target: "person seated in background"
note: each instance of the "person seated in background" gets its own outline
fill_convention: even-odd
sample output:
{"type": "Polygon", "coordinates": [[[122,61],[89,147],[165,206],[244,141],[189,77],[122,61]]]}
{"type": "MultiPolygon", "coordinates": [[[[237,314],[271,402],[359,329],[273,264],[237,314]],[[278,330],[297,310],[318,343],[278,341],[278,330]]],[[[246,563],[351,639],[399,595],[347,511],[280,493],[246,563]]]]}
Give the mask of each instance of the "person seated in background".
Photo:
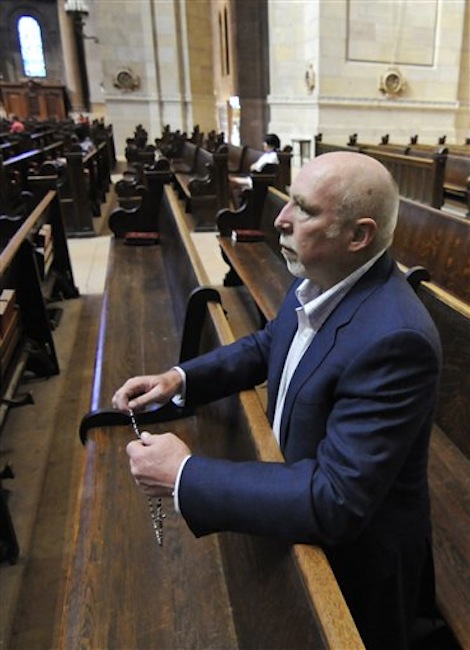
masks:
{"type": "Polygon", "coordinates": [[[266,164],[279,164],[279,159],[276,152],[280,149],[280,138],[275,134],[267,134],[264,139],[263,144],[263,150],[264,152],[257,161],[250,166],[250,171],[260,172],[266,164]]]}
{"type": "Polygon", "coordinates": [[[10,133],[22,133],[25,131],[25,127],[23,123],[19,119],[17,115],[12,115],[10,127],[10,133]]]}
{"type": "Polygon", "coordinates": [[[76,128],[76,133],[80,147],[85,156],[86,155],[96,150],[96,148],[93,142],[89,136],[88,128],[84,125],[80,125],[80,126],[76,128]]]}
{"type": "MultiPolygon", "coordinates": [[[[267,133],[263,142],[263,153],[250,167],[250,172],[261,172],[266,164],[279,164],[279,159],[277,153],[281,145],[279,137],[273,133],[267,133]]],[[[229,176],[229,181],[233,203],[237,209],[242,203],[242,195],[244,190],[252,189],[253,185],[252,180],[250,176],[238,176],[229,176]]]]}
{"type": "Polygon", "coordinates": [[[78,115],[77,122],[79,124],[83,124],[87,126],[89,126],[90,122],[89,123],[89,118],[81,113],[78,115]]]}

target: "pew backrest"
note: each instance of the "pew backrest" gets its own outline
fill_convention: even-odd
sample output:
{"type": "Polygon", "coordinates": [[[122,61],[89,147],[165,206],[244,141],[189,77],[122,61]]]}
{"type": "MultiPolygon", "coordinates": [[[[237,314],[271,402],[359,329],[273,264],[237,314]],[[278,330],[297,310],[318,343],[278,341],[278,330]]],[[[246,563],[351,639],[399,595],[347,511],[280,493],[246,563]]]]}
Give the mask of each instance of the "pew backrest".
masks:
{"type": "Polygon", "coordinates": [[[404,155],[385,152],[378,147],[362,147],[360,151],[375,158],[387,168],[396,180],[401,195],[408,198],[425,203],[439,209],[444,204],[444,180],[447,151],[443,147],[429,157],[419,157],[408,154],[404,155]]]}
{"type": "Polygon", "coordinates": [[[400,201],[399,215],[392,246],[392,252],[398,261],[409,267],[418,265],[423,266],[428,270],[434,283],[464,301],[470,303],[470,222],[460,217],[402,197],[400,201]]]}

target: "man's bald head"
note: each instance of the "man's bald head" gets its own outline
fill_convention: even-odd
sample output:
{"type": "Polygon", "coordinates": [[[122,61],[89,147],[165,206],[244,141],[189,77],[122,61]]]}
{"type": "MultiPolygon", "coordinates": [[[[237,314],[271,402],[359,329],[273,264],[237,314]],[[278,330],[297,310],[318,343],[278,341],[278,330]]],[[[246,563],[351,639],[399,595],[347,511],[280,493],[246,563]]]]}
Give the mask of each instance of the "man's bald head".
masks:
{"type": "Polygon", "coordinates": [[[370,156],[355,152],[339,151],[320,155],[304,166],[299,174],[305,174],[304,182],[308,183],[310,179],[324,184],[332,202],[335,202],[339,225],[356,221],[361,218],[366,217],[373,219],[377,225],[377,232],[373,245],[373,254],[390,245],[392,241],[397,219],[399,203],[399,194],[397,185],[390,173],[381,163],[370,156]]]}

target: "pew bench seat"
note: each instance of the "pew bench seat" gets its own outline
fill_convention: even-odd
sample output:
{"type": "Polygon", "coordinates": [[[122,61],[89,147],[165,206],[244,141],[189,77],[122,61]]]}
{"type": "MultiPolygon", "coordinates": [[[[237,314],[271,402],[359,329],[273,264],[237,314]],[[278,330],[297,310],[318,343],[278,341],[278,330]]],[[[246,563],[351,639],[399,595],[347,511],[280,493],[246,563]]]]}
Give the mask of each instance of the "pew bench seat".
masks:
{"type": "Polygon", "coordinates": [[[274,318],[281,303],[294,279],[287,269],[285,262],[263,241],[257,242],[236,242],[230,237],[219,236],[218,240],[224,258],[232,269],[224,283],[236,285],[241,283],[247,288],[259,310],[264,322],[274,318]]]}

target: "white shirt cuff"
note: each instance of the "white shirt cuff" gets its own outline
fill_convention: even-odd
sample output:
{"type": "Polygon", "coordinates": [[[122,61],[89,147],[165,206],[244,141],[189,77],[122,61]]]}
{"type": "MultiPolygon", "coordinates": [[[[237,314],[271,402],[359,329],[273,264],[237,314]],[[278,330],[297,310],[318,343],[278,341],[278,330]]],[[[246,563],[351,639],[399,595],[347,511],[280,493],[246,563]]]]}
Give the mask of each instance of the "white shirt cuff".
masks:
{"type": "Polygon", "coordinates": [[[177,371],[180,375],[182,380],[182,387],[181,391],[173,396],[172,401],[176,406],[183,407],[185,406],[186,394],[186,374],[180,367],[176,366],[172,368],[177,371]]]}
{"type": "Polygon", "coordinates": [[[174,503],[174,508],[177,513],[181,514],[179,503],[179,487],[182,473],[185,466],[187,462],[191,457],[191,455],[187,455],[183,460],[180,466],[176,477],[173,495],[174,503]]]}

